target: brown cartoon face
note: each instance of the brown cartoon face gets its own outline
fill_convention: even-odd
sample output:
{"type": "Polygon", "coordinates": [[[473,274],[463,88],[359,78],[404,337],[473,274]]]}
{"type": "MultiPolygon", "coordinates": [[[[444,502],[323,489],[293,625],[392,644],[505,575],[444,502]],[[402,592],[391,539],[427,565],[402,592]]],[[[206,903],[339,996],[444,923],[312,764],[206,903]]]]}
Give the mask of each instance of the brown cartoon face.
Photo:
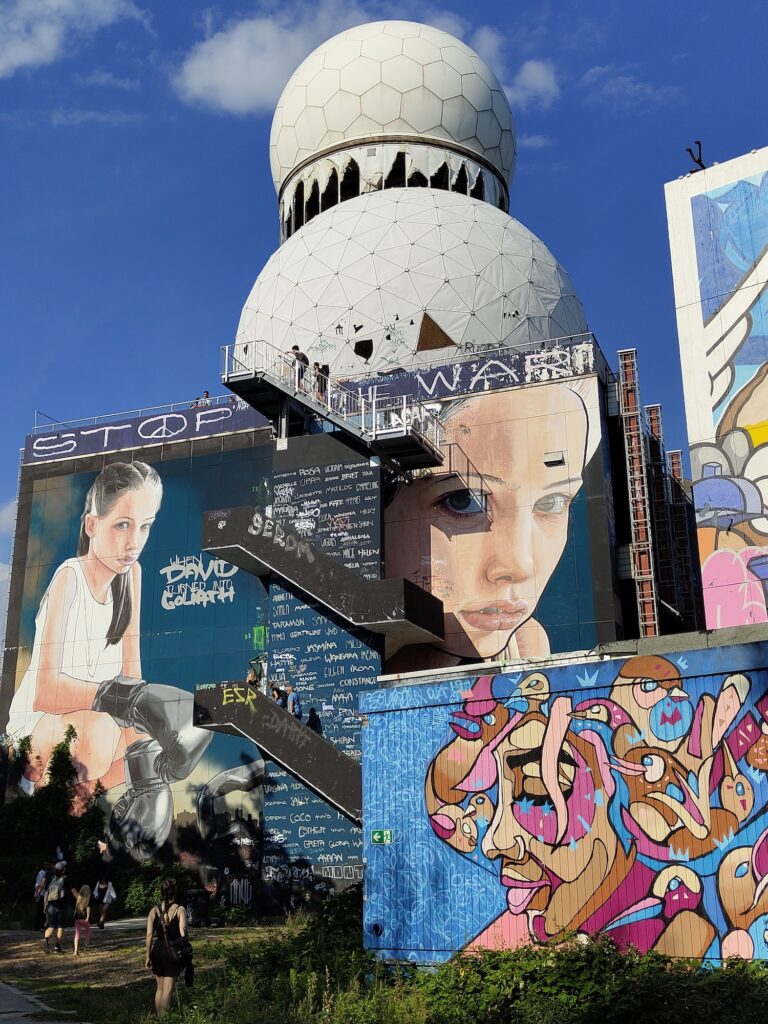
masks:
{"type": "Polygon", "coordinates": [[[595,841],[604,842],[613,849],[616,845],[602,798],[600,761],[593,743],[569,730],[569,701],[559,697],[554,703],[549,719],[535,711],[529,714],[499,742],[494,751],[497,766],[498,798],[496,812],[483,842],[483,851],[489,859],[500,861],[501,880],[506,889],[509,909],[515,913],[538,906],[533,897],[550,886],[553,879],[571,881],[579,876],[592,856],[595,841]]]}
{"type": "MultiPolygon", "coordinates": [[[[657,745],[664,749],[673,751],[678,748],[689,731],[693,717],[693,710],[689,695],[685,692],[678,669],[665,658],[644,655],[631,658],[624,663],[611,691],[611,700],[621,707],[636,725],[646,743],[657,745]]],[[[616,751],[623,756],[625,749],[616,751]]]]}
{"type": "Polygon", "coordinates": [[[746,930],[761,916],[768,914],[768,831],[762,833],[753,847],[742,846],[729,851],[723,859],[718,871],[717,882],[719,897],[728,921],[732,928],[746,930]]]}

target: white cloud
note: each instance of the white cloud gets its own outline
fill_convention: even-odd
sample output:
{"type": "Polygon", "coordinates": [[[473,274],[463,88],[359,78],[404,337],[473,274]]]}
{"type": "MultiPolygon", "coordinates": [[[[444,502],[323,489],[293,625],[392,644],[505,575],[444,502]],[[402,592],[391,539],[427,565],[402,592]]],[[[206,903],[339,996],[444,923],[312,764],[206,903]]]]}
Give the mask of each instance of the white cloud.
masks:
{"type": "Polygon", "coordinates": [[[540,150],[546,148],[552,145],[552,141],[546,136],[542,134],[523,134],[518,137],[517,143],[519,149],[540,150]]]}
{"type": "Polygon", "coordinates": [[[548,60],[529,60],[524,62],[510,83],[505,86],[506,93],[514,112],[536,107],[547,110],[560,96],[560,89],[554,64],[548,60]]]}
{"type": "Polygon", "coordinates": [[[0,78],[9,77],[19,70],[49,64],[63,57],[73,42],[80,38],[89,36],[121,19],[130,18],[144,20],[144,16],[131,0],[0,0],[0,78]]]}
{"type": "Polygon", "coordinates": [[[15,520],[16,512],[16,499],[11,499],[4,504],[0,506],[0,535],[6,535],[12,532],[15,520]]]}
{"type": "Polygon", "coordinates": [[[120,77],[115,75],[111,72],[98,69],[95,69],[87,75],[75,75],[75,81],[79,84],[87,86],[91,85],[102,87],[115,88],[126,91],[136,91],[140,88],[140,83],[134,79],[120,77]]]}
{"type": "Polygon", "coordinates": [[[184,102],[238,115],[271,111],[285,84],[295,68],[317,45],[338,32],[371,19],[373,15],[353,3],[322,0],[316,7],[304,6],[270,16],[257,16],[230,23],[193,47],[186,56],[173,77],[173,84],[177,94],[184,102]]]}
{"type": "Polygon", "coordinates": [[[624,67],[611,64],[593,66],[586,71],[579,83],[585,91],[588,102],[602,105],[617,110],[645,108],[663,105],[678,98],[680,90],[676,86],[658,85],[638,77],[632,67],[624,67]]]}
{"type": "Polygon", "coordinates": [[[66,110],[60,108],[52,113],[50,118],[51,124],[58,127],[63,126],[77,126],[87,124],[101,124],[115,126],[134,124],[143,120],[144,114],[118,111],[107,111],[72,109],[66,110]]]}

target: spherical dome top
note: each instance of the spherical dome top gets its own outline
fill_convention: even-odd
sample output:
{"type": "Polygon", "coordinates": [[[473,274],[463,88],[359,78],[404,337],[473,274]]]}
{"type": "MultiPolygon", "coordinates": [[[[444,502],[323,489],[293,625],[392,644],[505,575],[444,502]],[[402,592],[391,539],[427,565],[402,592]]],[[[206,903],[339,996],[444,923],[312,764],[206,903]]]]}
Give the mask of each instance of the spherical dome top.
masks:
{"type": "Polygon", "coordinates": [[[471,48],[447,33],[427,25],[396,20],[363,24],[333,37],[308,56],[288,82],[278,102],[271,129],[270,154],[273,177],[278,193],[290,172],[314,157],[366,141],[403,140],[436,145],[478,156],[509,186],[516,154],[514,125],[508,101],[495,75],[471,48]]]}
{"type": "Polygon", "coordinates": [[[362,375],[393,368],[409,369],[467,358],[469,354],[502,345],[524,347],[548,339],[577,335],[588,331],[582,308],[568,277],[544,244],[519,222],[487,203],[456,193],[428,188],[399,188],[362,194],[322,214],[285,242],[262,270],[242,311],[236,343],[264,340],[284,351],[297,343],[313,362],[329,365],[332,374],[362,375]]]}

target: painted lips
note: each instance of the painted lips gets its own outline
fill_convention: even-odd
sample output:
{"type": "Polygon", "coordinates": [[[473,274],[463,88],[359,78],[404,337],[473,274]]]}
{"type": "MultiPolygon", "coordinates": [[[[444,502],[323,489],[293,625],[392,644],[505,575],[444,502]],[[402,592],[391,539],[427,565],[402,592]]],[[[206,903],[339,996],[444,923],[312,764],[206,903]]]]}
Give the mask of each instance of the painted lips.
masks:
{"type": "Polygon", "coordinates": [[[473,629],[490,632],[514,630],[529,612],[529,603],[520,599],[515,601],[502,601],[491,604],[462,609],[460,613],[465,622],[473,629]]]}
{"type": "Polygon", "coordinates": [[[502,872],[501,881],[507,890],[507,903],[509,911],[515,914],[520,914],[526,909],[536,892],[548,884],[545,880],[533,881],[526,881],[502,872]]]}

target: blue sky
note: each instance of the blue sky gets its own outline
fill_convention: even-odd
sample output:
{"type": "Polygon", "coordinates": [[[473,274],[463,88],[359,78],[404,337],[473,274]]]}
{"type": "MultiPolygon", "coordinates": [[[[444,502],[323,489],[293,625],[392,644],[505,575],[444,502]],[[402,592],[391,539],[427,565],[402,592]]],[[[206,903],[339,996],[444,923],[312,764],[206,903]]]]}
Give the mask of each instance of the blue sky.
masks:
{"type": "Polygon", "coordinates": [[[217,393],[219,346],[231,341],[248,290],[278,241],[276,198],[269,171],[268,136],[274,103],[296,64],[323,39],[356,23],[390,17],[427,21],[460,35],[487,59],[508,91],[517,122],[519,153],[510,211],[544,240],[567,269],[584,304],[589,323],[609,358],[621,346],[639,349],[643,402],[663,402],[669,448],[686,445],[662,184],[689,170],[686,146],[701,137],[706,162],[723,161],[768,143],[759,102],[768,10],[763,2],[581,2],[469,4],[322,0],[318,3],[206,4],[131,0],[0,0],[0,330],[4,388],[0,453],[0,580],[6,575],[20,447],[38,409],[60,420],[193,398],[205,388],[217,393]]]}

